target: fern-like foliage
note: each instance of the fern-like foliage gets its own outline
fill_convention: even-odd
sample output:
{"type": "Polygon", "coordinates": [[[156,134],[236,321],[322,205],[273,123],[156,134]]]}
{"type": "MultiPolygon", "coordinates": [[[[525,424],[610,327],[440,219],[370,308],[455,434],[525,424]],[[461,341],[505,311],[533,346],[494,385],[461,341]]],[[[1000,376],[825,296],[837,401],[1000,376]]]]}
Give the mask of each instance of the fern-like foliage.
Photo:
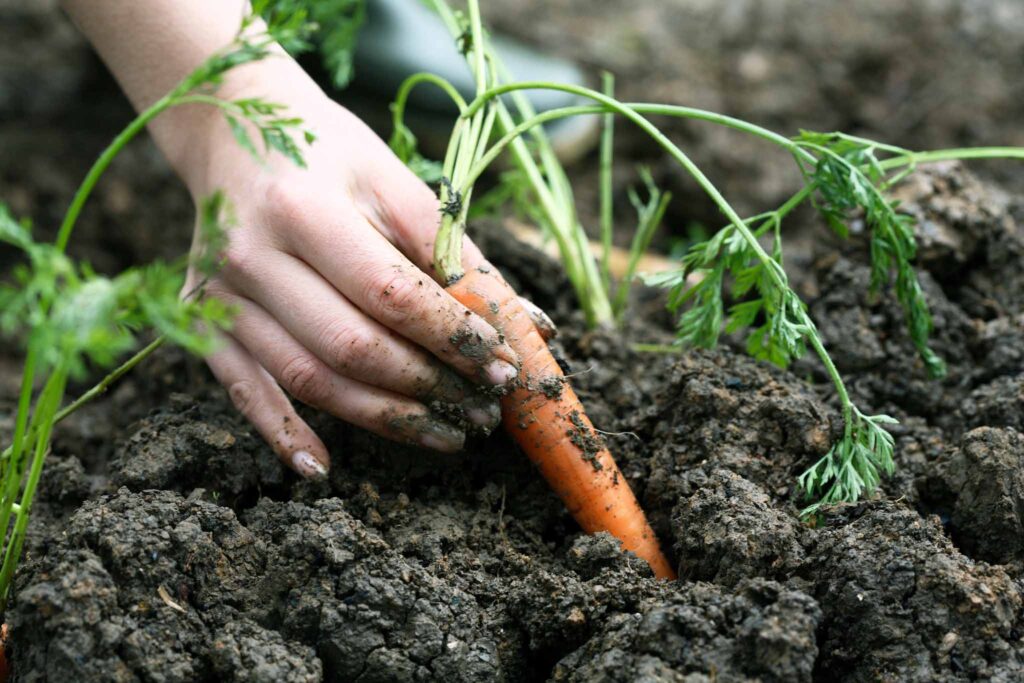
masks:
{"type": "MultiPolygon", "coordinates": [[[[776,229],[771,259],[766,262],[757,254],[748,240],[731,225],[721,229],[708,240],[694,244],[682,259],[683,268],[678,271],[644,277],[647,285],[668,288],[668,307],[678,313],[677,340],[680,345],[707,348],[716,346],[722,332],[733,333],[748,330],[746,346],[752,356],[784,368],[806,352],[805,338],[812,332],[804,304],[788,285],[782,265],[781,243],[776,229]],[[722,290],[729,284],[731,304],[727,312],[722,290]]],[[[756,220],[747,221],[755,235],[763,234],[778,223],[772,216],[755,225],[756,220]]]]}
{"type": "Polygon", "coordinates": [[[827,454],[798,477],[799,484],[806,494],[817,501],[803,510],[803,515],[810,515],[819,511],[822,507],[846,501],[855,501],[875,490],[880,482],[881,473],[892,475],[894,468],[893,454],[894,444],[893,436],[881,426],[898,422],[887,415],[865,416],[855,409],[852,423],[848,427],[846,436],[832,446],[827,454]]]}
{"type": "MultiPolygon", "coordinates": [[[[842,236],[847,236],[847,223],[853,213],[860,210],[871,233],[870,243],[872,292],[876,292],[891,281],[895,271],[895,293],[905,313],[909,334],[914,345],[931,376],[937,378],[946,375],[946,365],[928,344],[933,327],[930,310],[921,288],[914,266],[917,248],[912,217],[899,212],[897,202],[887,198],[885,193],[890,183],[878,160],[876,143],[844,135],[804,132],[794,140],[817,156],[817,162],[811,170],[801,164],[807,183],[813,183],[817,193],[816,206],[829,225],[842,236]]],[[[904,150],[887,147],[888,151],[908,153],[904,150]]]]}
{"type": "MultiPolygon", "coordinates": [[[[27,221],[16,221],[6,207],[0,204],[0,240],[21,250],[25,257],[0,287],[0,332],[9,335],[29,335],[23,342],[37,351],[38,371],[44,371],[62,364],[72,376],[83,376],[89,366],[111,367],[120,355],[132,348],[140,331],[152,328],[190,351],[204,355],[215,348],[217,331],[229,325],[230,310],[218,300],[200,297],[180,298],[187,260],[172,264],[159,262],[127,270],[113,277],[100,276],[85,264],[77,263],[52,244],[33,240],[27,221]]],[[[219,237],[211,234],[211,242],[219,237]]]]}

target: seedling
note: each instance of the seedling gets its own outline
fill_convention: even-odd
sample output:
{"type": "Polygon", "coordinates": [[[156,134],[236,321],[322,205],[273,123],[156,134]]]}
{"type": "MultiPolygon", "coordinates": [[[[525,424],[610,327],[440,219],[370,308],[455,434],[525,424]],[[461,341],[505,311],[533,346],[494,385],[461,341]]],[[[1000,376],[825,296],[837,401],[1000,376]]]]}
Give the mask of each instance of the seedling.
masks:
{"type": "MultiPolygon", "coordinates": [[[[0,290],[0,331],[21,341],[26,350],[12,444],[0,454],[0,528],[5,532],[0,569],[0,610],[5,607],[15,569],[20,558],[35,495],[56,424],[110,386],[167,340],[201,355],[213,350],[218,332],[229,325],[230,311],[217,300],[205,297],[202,284],[183,298],[179,296],[188,259],[129,269],[114,277],[103,277],[64,254],[82,209],[95,186],[115,157],[154,118],[170,108],[187,103],[203,103],[221,108],[239,143],[257,156],[274,150],[303,166],[301,143],[294,138],[299,132],[308,144],[313,137],[301,130],[301,119],[285,117],[282,106],[257,99],[223,100],[213,94],[223,75],[234,67],[267,58],[276,43],[291,45],[302,42],[310,29],[302,10],[282,11],[271,8],[266,0],[257,0],[231,45],[212,56],[171,91],[132,121],[94,163],[75,195],[53,243],[35,241],[27,221],[18,221],[0,204],[0,240],[21,250],[26,258],[0,290]],[[91,368],[110,368],[150,330],[160,335],[73,403],[61,409],[68,380],[83,377],[91,368]],[[260,152],[251,138],[247,124],[257,130],[264,148],[260,152]],[[255,31],[256,18],[262,12],[267,14],[266,30],[255,31]]],[[[192,265],[207,276],[217,268],[227,210],[224,197],[219,191],[202,202],[199,219],[203,245],[192,258],[192,265]]]]}

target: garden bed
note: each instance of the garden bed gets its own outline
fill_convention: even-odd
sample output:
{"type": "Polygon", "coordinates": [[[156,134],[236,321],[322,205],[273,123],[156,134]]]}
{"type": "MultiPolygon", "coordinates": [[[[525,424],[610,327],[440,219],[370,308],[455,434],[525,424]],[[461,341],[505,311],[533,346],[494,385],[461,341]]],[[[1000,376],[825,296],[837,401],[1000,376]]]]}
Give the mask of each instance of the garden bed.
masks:
{"type": "MultiPolygon", "coordinates": [[[[817,363],[806,359],[785,372],[748,359],[731,341],[716,351],[654,353],[634,351],[631,344],[671,341],[671,323],[658,294],[642,290],[622,331],[587,331],[559,267],[489,223],[475,225],[474,237],[511,283],[551,313],[562,332],[554,344],[596,426],[601,429],[682,578],[679,582],[656,582],[643,562],[620,553],[609,536],[584,536],[531,466],[503,434],[471,442],[460,456],[441,456],[395,445],[320,415],[305,412],[331,451],[334,465],[327,483],[302,482],[281,466],[196,359],[165,349],[101,400],[70,417],[57,432],[7,619],[16,680],[121,681],[583,681],[604,680],[731,681],[1018,680],[1024,676],[1024,520],[1024,311],[1024,203],[954,164],[918,172],[896,190],[905,210],[918,217],[923,285],[935,317],[934,347],[950,364],[945,380],[929,381],[907,337],[899,304],[889,296],[869,297],[867,248],[855,231],[851,242],[803,239],[794,279],[859,406],[896,416],[897,472],[875,500],[841,507],[807,524],[794,478],[825,453],[842,428],[829,385],[817,363]]],[[[187,231],[156,238],[189,222],[188,200],[146,143],[115,165],[84,220],[78,249],[105,270],[187,248],[187,231]]],[[[46,116],[22,130],[0,125],[0,145],[15,140],[35,161],[25,167],[4,161],[0,194],[20,213],[51,219],[107,134],[106,114],[129,115],[109,81],[79,73],[80,85],[101,93],[80,126],[82,142],[72,146],[64,129],[73,110],[39,95],[46,116]]],[[[17,358],[0,354],[0,416],[12,415],[17,389],[17,358]]],[[[0,421],[0,440],[7,443],[10,421],[0,421]]]]}

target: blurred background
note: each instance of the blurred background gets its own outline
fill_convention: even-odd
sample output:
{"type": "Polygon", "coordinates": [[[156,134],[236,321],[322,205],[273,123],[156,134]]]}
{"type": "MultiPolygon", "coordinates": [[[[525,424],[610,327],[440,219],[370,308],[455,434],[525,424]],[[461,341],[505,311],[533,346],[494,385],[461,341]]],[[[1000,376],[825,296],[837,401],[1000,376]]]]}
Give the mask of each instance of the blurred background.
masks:
{"type": "MultiPolygon", "coordinates": [[[[1013,0],[656,0],[625,2],[609,0],[493,0],[482,3],[485,20],[498,32],[578,63],[595,81],[602,69],[617,75],[618,96],[626,100],[676,103],[706,108],[750,120],[788,135],[803,129],[855,132],[911,148],[971,145],[1024,145],[1024,2],[1013,0]]],[[[41,230],[53,229],[88,165],[133,114],[108,73],[53,0],[0,0],[0,197],[18,215],[32,217],[41,230]]],[[[187,195],[148,140],[134,144],[102,182],[78,232],[78,251],[102,271],[186,250],[193,212],[187,195]]],[[[713,126],[666,120],[660,123],[688,151],[738,208],[751,213],[774,207],[791,193],[797,181],[795,167],[786,156],[758,141],[713,126]]],[[[683,237],[697,225],[718,226],[717,213],[648,141],[620,124],[617,134],[616,186],[621,194],[636,181],[635,164],[649,164],[658,183],[676,195],[666,222],[670,233],[683,237]]],[[[596,150],[571,167],[584,224],[597,223],[596,150]]],[[[1024,188],[1024,167],[1004,162],[975,168],[1019,195],[1024,188]]],[[[337,99],[364,108],[357,64],[356,82],[337,99]]],[[[624,229],[632,224],[627,201],[618,202],[624,229]]]]}

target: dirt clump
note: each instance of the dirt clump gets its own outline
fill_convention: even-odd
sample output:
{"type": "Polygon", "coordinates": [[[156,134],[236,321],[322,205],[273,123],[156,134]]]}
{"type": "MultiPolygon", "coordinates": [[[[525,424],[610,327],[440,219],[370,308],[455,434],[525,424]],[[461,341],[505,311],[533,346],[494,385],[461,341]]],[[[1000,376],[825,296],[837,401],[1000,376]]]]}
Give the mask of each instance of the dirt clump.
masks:
{"type": "Polygon", "coordinates": [[[793,491],[793,471],[801,465],[809,464],[827,452],[839,421],[808,384],[749,358],[723,349],[715,352],[692,351],[678,359],[672,368],[656,403],[646,414],[640,434],[644,442],[650,444],[650,478],[647,483],[648,494],[674,506],[676,502],[692,495],[696,483],[682,474],[695,467],[706,465],[731,471],[762,488],[775,504],[789,499],[793,491]]]}
{"type": "Polygon", "coordinates": [[[677,530],[674,551],[680,562],[680,574],[691,580],[709,581],[727,586],[734,586],[751,576],[785,578],[803,559],[803,550],[800,544],[800,524],[793,516],[775,507],[770,497],[759,487],[728,470],[714,469],[707,475],[700,469],[690,473],[693,494],[679,503],[674,510],[672,524],[677,530]]]}
{"type": "Polygon", "coordinates": [[[257,487],[271,488],[283,486],[283,473],[275,455],[255,434],[244,428],[240,418],[219,406],[215,408],[188,395],[173,394],[167,404],[133,425],[128,436],[118,447],[110,464],[111,484],[137,491],[148,489],[164,489],[188,493],[197,487],[206,486],[220,495],[236,497],[257,487]]]}
{"type": "Polygon", "coordinates": [[[633,614],[619,614],[604,621],[597,635],[555,666],[550,680],[572,682],[646,680],[682,682],[741,681],[810,682],[817,653],[815,631],[821,612],[814,600],[801,592],[789,590],[771,581],[753,580],[740,585],[736,594],[723,593],[718,587],[699,583],[643,601],[633,614]]]}
{"type": "Polygon", "coordinates": [[[957,552],[936,517],[924,518],[898,502],[854,504],[829,517],[824,528],[807,538],[807,561],[798,573],[825,613],[818,632],[820,653],[814,672],[819,680],[862,681],[883,679],[914,681],[957,680],[1018,680],[1024,673],[1024,645],[1021,641],[1021,609],[1024,604],[1017,582],[1001,568],[973,561],[957,552]]]}
{"type": "Polygon", "coordinates": [[[1012,428],[981,427],[965,434],[958,447],[950,449],[938,463],[936,474],[943,487],[938,495],[951,511],[950,524],[954,541],[968,556],[997,564],[1024,562],[1024,456],[1024,435],[1012,428]]]}
{"type": "Polygon", "coordinates": [[[320,680],[323,674],[334,680],[492,680],[500,669],[493,640],[479,637],[479,609],[473,597],[447,587],[426,571],[395,554],[379,536],[351,517],[337,498],[311,506],[263,501],[247,513],[247,527],[228,509],[170,492],[133,493],[123,488],[117,495],[90,502],[74,515],[60,544],[63,550],[25,568],[30,588],[23,590],[10,614],[11,624],[26,636],[26,645],[35,633],[42,647],[22,648],[21,670],[27,680],[112,680],[131,680],[159,670],[166,681],[195,681],[229,675],[236,680],[320,680]],[[162,586],[185,612],[166,604],[158,592],[162,586]]]}

